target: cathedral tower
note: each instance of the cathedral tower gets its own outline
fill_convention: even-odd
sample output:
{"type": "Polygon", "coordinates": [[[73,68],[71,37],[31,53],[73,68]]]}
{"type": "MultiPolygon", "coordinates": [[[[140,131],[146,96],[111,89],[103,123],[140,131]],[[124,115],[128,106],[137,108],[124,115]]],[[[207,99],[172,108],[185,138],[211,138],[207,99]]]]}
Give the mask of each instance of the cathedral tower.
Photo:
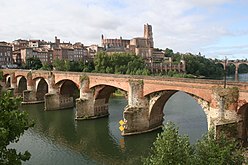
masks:
{"type": "Polygon", "coordinates": [[[144,27],[144,38],[148,39],[147,40],[147,46],[151,48],[155,47],[154,46],[153,38],[152,27],[152,26],[148,24],[145,24],[144,27]]]}

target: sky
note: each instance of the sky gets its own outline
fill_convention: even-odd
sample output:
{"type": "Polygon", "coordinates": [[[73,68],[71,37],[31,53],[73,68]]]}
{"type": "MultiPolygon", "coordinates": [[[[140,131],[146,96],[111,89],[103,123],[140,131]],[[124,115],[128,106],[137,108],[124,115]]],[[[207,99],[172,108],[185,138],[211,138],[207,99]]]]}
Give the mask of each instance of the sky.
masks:
{"type": "Polygon", "coordinates": [[[227,59],[248,59],[248,0],[0,0],[0,41],[5,41],[10,42],[17,39],[37,39],[49,41],[54,41],[54,37],[56,36],[65,42],[80,42],[86,45],[96,44],[101,45],[101,37],[102,33],[106,38],[119,38],[130,39],[143,36],[144,23],[152,25],[154,42],[156,48],[164,49],[169,48],[175,52],[199,54],[199,52],[207,58],[227,59]]]}

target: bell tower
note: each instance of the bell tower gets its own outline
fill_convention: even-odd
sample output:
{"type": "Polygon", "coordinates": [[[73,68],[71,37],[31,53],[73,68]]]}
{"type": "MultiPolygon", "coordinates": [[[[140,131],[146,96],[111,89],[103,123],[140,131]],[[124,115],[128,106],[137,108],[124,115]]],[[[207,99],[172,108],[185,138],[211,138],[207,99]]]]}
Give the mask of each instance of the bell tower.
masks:
{"type": "Polygon", "coordinates": [[[145,24],[144,27],[144,38],[148,39],[147,40],[147,46],[151,48],[155,47],[154,46],[153,38],[152,27],[152,26],[148,24],[145,24]]]}

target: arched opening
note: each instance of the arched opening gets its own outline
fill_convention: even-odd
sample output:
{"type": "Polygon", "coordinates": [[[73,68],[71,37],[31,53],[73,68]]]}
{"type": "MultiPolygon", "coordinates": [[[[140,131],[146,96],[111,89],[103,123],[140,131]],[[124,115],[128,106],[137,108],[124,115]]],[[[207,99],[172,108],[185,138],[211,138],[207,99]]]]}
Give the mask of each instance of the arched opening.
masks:
{"type": "MultiPolygon", "coordinates": [[[[105,85],[100,85],[93,87],[93,88],[95,92],[94,93],[95,107],[95,111],[97,111],[97,113],[109,113],[108,111],[109,101],[111,96],[119,96],[120,99],[122,99],[126,97],[127,93],[123,90],[113,86],[105,85]]],[[[116,97],[111,97],[114,98],[118,98],[116,97]]]]}
{"type": "Polygon", "coordinates": [[[120,133],[119,126],[120,126],[119,121],[123,119],[123,115],[124,109],[127,104],[127,92],[123,90],[113,86],[105,85],[98,85],[93,88],[95,92],[94,91],[95,105],[95,110],[99,113],[105,114],[109,114],[109,117],[103,122],[107,122],[109,134],[112,136],[114,141],[115,139],[117,144],[120,143],[120,139],[124,139],[123,138],[120,133]]]}
{"type": "Polygon", "coordinates": [[[11,86],[11,80],[10,75],[4,75],[4,77],[3,81],[5,82],[5,86],[6,88],[10,88],[11,86]]]}
{"type": "Polygon", "coordinates": [[[238,73],[242,74],[243,73],[248,73],[248,63],[242,63],[239,65],[238,72],[238,73]]]}
{"type": "Polygon", "coordinates": [[[242,121],[241,123],[240,134],[241,132],[240,136],[242,143],[244,146],[248,146],[248,138],[247,140],[248,136],[248,103],[246,103],[246,104],[241,107],[240,107],[239,111],[238,111],[241,116],[242,121]]]}
{"type": "Polygon", "coordinates": [[[196,101],[191,95],[181,91],[169,90],[171,91],[161,91],[154,93],[150,95],[150,105],[153,104],[150,110],[150,126],[155,127],[156,125],[165,124],[169,121],[175,122],[179,129],[180,134],[187,134],[190,138],[190,140],[193,144],[198,139],[200,139],[205,132],[207,132],[208,127],[206,114],[203,109],[196,101]]]}
{"type": "Polygon", "coordinates": [[[67,97],[73,97],[74,103],[75,101],[75,99],[79,98],[79,89],[77,85],[72,81],[70,80],[63,80],[62,82],[58,83],[60,87],[59,93],[64,96],[67,97]]]}
{"type": "Polygon", "coordinates": [[[44,78],[41,78],[37,86],[36,95],[37,101],[41,101],[44,100],[44,97],[47,92],[48,94],[48,85],[46,81],[45,82],[44,78]]]}
{"type": "Polygon", "coordinates": [[[248,81],[248,63],[241,63],[239,66],[238,70],[239,76],[239,81],[248,81]]]}
{"type": "Polygon", "coordinates": [[[226,70],[227,74],[227,76],[230,76],[228,77],[233,76],[235,75],[236,66],[232,63],[228,63],[227,66],[226,70]]]}
{"type": "Polygon", "coordinates": [[[27,90],[27,81],[25,77],[23,76],[22,76],[19,81],[18,85],[18,89],[17,90],[18,94],[22,94],[24,90],[27,90]]]}

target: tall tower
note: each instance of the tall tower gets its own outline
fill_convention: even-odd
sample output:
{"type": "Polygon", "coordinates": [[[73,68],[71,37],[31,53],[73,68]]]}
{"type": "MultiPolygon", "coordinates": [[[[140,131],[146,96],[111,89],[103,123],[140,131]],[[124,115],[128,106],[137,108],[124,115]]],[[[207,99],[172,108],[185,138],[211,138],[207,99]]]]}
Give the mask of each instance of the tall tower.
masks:
{"type": "Polygon", "coordinates": [[[144,27],[144,38],[148,39],[147,40],[147,43],[148,47],[153,48],[154,47],[153,36],[152,30],[152,26],[148,24],[145,24],[144,27]]]}

